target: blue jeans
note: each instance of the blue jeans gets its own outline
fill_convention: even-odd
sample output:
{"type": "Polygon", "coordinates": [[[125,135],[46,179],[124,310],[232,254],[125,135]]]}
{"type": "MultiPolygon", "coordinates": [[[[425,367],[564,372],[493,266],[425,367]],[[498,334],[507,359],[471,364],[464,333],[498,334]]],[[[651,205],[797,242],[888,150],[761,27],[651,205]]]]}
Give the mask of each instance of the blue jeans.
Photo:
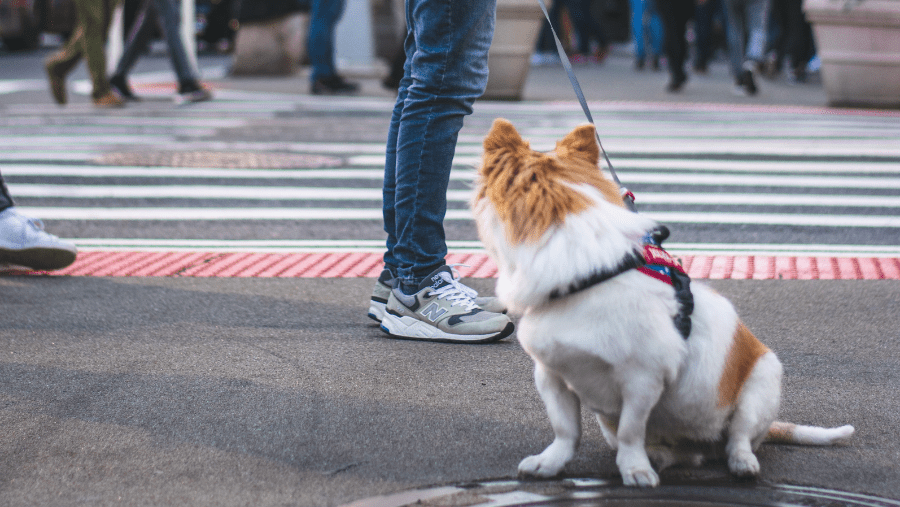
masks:
{"type": "Polygon", "coordinates": [[[408,32],[405,41],[406,60],[388,135],[383,193],[384,228],[387,233],[385,264],[399,278],[405,289],[414,286],[444,263],[447,252],[443,223],[447,206],[446,194],[458,135],[464,116],[471,114],[474,101],[484,93],[488,76],[487,55],[493,36],[496,0],[408,0],[406,6],[408,32]]]}
{"type": "Polygon", "coordinates": [[[125,77],[136,62],[140,55],[145,52],[154,33],[156,26],[155,20],[159,17],[161,21],[168,48],[168,54],[180,85],[196,83],[197,77],[187,55],[180,33],[180,13],[177,2],[173,0],[144,0],[135,20],[122,55],[116,67],[114,75],[125,77]]]}
{"type": "Polygon", "coordinates": [[[631,8],[631,28],[636,59],[643,60],[646,55],[644,36],[645,36],[645,29],[649,29],[649,40],[651,47],[650,55],[658,57],[662,55],[663,45],[663,29],[662,22],[656,10],[652,0],[630,0],[631,8]]]}
{"type": "Polygon", "coordinates": [[[769,9],[769,0],[725,0],[728,23],[728,41],[730,70],[734,77],[740,76],[745,61],[763,62],[766,47],[769,9]]]}
{"type": "Polygon", "coordinates": [[[310,21],[308,37],[307,50],[312,72],[310,77],[314,81],[318,79],[336,75],[336,69],[334,55],[334,36],[335,28],[342,15],[345,4],[344,0],[312,0],[310,15],[310,21]]]}

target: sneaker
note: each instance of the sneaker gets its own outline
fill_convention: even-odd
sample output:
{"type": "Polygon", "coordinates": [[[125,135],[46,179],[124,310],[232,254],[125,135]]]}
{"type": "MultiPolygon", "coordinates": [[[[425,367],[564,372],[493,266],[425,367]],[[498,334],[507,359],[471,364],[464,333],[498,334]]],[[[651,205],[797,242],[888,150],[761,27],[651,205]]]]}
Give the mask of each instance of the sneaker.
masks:
{"type": "Polygon", "coordinates": [[[392,289],[385,307],[381,328],[385,332],[394,337],[446,342],[479,343],[493,342],[509,336],[514,330],[514,324],[505,314],[489,312],[479,307],[471,296],[471,289],[465,287],[457,282],[449,266],[442,266],[421,283],[415,295],[404,295],[399,288],[392,289]]]}
{"type": "Polygon", "coordinates": [[[93,101],[94,106],[100,108],[118,108],[126,106],[124,100],[115,93],[110,90],[104,95],[98,98],[94,98],[93,101]]]}
{"type": "Polygon", "coordinates": [[[109,79],[110,85],[114,92],[115,92],[126,101],[131,101],[136,102],[141,100],[140,97],[136,96],[133,92],[124,76],[118,75],[114,75],[109,79]]]}
{"type": "Polygon", "coordinates": [[[749,61],[744,64],[744,69],[740,78],[743,86],[747,94],[751,96],[756,94],[758,90],[756,84],[754,76],[757,72],[758,66],[756,62],[749,61]]]}
{"type": "MultiPolygon", "coordinates": [[[[368,317],[380,323],[384,319],[385,308],[391,292],[395,285],[395,278],[389,269],[384,269],[376,281],[370,301],[370,306],[368,312],[368,317]]],[[[451,273],[454,279],[461,289],[467,293],[475,302],[482,309],[492,313],[500,313],[505,314],[509,310],[495,297],[479,297],[477,291],[459,282],[459,274],[453,268],[457,265],[450,265],[451,273]]]]}
{"type": "Polygon", "coordinates": [[[61,240],[57,237],[44,231],[44,226],[41,220],[21,215],[13,206],[0,212],[0,262],[22,266],[37,270],[51,270],[60,269],[70,265],[75,261],[77,251],[74,244],[61,240]]]}
{"type": "Polygon", "coordinates": [[[174,98],[175,103],[179,105],[187,103],[196,103],[210,100],[213,98],[212,93],[207,89],[199,86],[195,89],[190,89],[183,91],[179,91],[174,98]]]}
{"type": "Polygon", "coordinates": [[[335,74],[331,76],[316,78],[311,85],[311,93],[315,95],[345,95],[358,93],[359,85],[345,80],[340,76],[335,74]]]}

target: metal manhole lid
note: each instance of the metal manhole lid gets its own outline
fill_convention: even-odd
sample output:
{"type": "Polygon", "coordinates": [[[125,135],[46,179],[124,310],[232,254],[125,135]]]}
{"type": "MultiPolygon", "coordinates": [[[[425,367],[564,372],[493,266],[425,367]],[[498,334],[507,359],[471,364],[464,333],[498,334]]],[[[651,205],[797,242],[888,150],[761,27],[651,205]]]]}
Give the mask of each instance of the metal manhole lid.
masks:
{"type": "Polygon", "coordinates": [[[483,481],[409,491],[355,501],[342,507],[612,507],[686,507],[693,506],[716,507],[832,507],[837,506],[860,507],[900,507],[900,501],[861,494],[843,492],[823,488],[722,480],[672,483],[649,489],[624,487],[620,482],[595,479],[570,478],[561,480],[533,481],[503,480],[483,481]]]}
{"type": "Polygon", "coordinates": [[[237,168],[297,169],[337,167],[343,164],[343,160],[338,157],[314,154],[235,151],[163,151],[141,152],[115,152],[104,154],[95,161],[100,165],[109,165],[153,167],[237,168]]]}

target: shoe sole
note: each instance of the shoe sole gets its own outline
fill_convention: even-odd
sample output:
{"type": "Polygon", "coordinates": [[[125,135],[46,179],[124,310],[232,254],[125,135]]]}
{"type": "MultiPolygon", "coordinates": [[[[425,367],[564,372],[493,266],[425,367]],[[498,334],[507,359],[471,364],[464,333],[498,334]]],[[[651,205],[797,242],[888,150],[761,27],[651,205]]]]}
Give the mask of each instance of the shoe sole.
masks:
{"type": "Polygon", "coordinates": [[[463,335],[447,333],[433,326],[412,317],[398,317],[389,313],[385,313],[381,322],[381,330],[394,338],[449,343],[488,343],[498,341],[512,334],[515,328],[514,324],[510,322],[500,332],[475,335],[463,335]]]}
{"type": "Polygon", "coordinates": [[[386,301],[383,301],[372,298],[370,301],[370,306],[368,312],[368,317],[377,322],[380,323],[383,321],[385,313],[386,305],[386,301]]]}
{"type": "Polygon", "coordinates": [[[27,267],[34,270],[53,270],[65,268],[74,262],[77,254],[68,250],[47,248],[33,248],[18,250],[0,249],[0,262],[2,262],[27,267]]]}

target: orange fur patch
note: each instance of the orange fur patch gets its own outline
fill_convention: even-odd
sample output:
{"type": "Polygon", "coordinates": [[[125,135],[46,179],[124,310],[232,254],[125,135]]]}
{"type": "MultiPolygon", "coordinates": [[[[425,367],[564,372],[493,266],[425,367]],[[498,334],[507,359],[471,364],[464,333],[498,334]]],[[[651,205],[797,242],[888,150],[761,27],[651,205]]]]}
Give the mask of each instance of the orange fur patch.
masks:
{"type": "Polygon", "coordinates": [[[766,437],[766,441],[777,443],[794,443],[794,432],[796,428],[795,424],[776,421],[772,423],[766,437]]]}
{"type": "Polygon", "coordinates": [[[770,350],[756,338],[743,323],[739,322],[727,357],[718,388],[719,397],[718,402],[719,407],[730,406],[734,404],[745,382],[759,358],[770,350]]]}
{"type": "Polygon", "coordinates": [[[592,124],[578,127],[557,144],[553,152],[543,153],[532,150],[508,121],[497,118],[484,142],[485,150],[476,200],[488,198],[506,227],[509,241],[515,244],[537,240],[551,228],[562,224],[568,215],[586,210],[594,204],[590,199],[569,185],[588,184],[598,189],[607,201],[624,207],[622,199],[614,182],[606,179],[598,167],[599,153],[592,124]]]}

